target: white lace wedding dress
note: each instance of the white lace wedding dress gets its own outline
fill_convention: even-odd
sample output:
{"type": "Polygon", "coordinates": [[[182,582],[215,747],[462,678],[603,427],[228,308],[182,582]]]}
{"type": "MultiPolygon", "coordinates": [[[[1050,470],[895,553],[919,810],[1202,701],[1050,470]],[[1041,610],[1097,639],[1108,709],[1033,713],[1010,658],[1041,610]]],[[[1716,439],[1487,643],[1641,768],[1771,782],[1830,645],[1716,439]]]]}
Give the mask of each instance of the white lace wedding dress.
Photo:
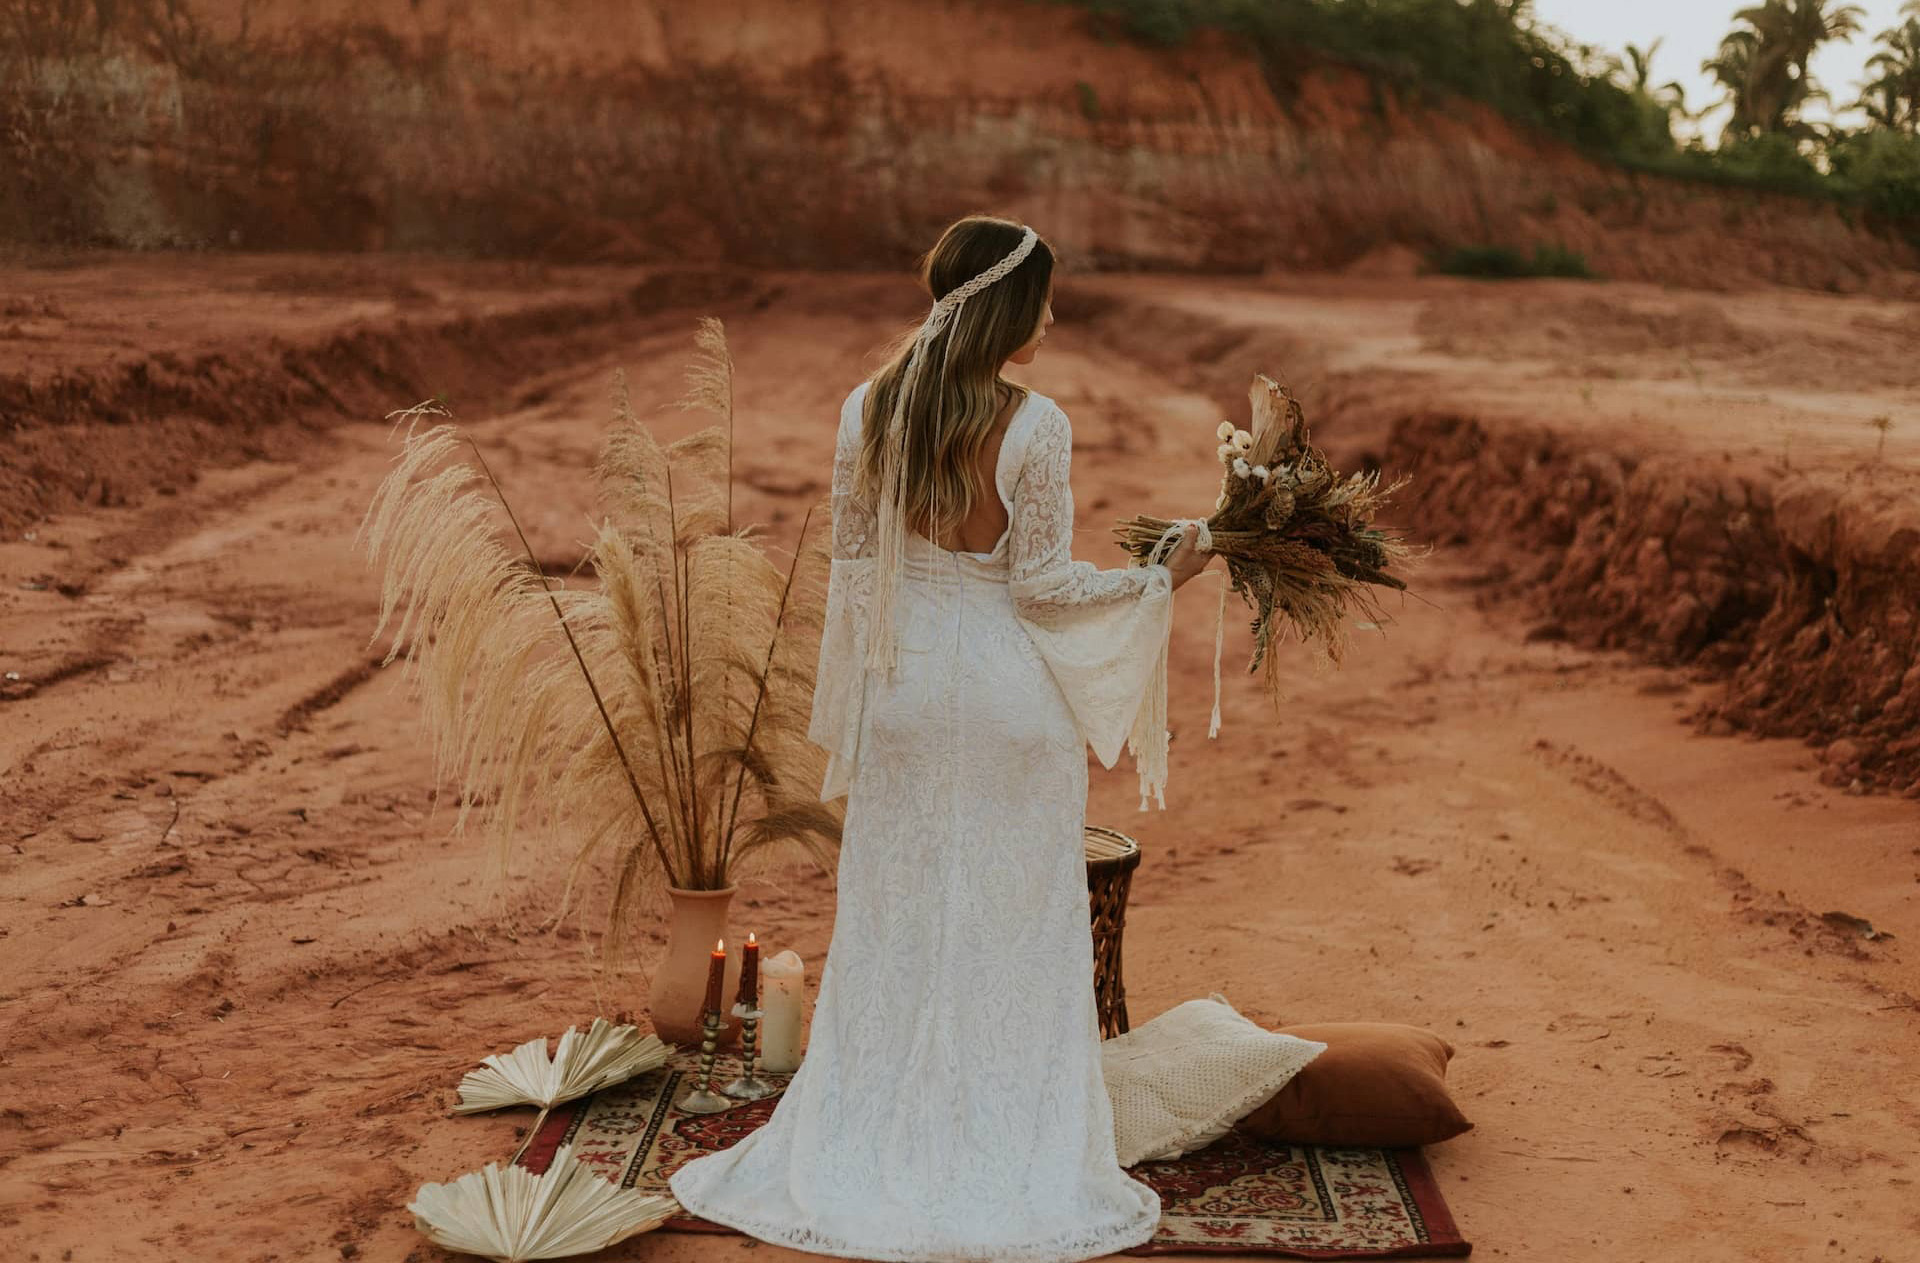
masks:
{"type": "Polygon", "coordinates": [[[1105,571],[1072,559],[1071,430],[1052,399],[1030,392],[1008,424],[994,478],[1011,523],[990,554],[948,552],[911,533],[896,612],[900,650],[895,679],[868,678],[863,667],[874,514],[852,494],[865,384],[843,405],[833,478],[834,558],[811,736],[833,753],[822,798],[848,793],[835,922],[804,1059],[766,1123],[729,1149],[691,1160],[670,1176],[671,1192],[691,1212],[766,1241],[821,1254],[880,1260],[1073,1261],[1147,1242],[1160,1219],[1157,1194],[1117,1166],[1111,1106],[1102,1075],[1083,846],[1088,742],[1109,768],[1122,748],[1163,647],[1171,610],[1171,576],[1165,565],[1105,571]]]}

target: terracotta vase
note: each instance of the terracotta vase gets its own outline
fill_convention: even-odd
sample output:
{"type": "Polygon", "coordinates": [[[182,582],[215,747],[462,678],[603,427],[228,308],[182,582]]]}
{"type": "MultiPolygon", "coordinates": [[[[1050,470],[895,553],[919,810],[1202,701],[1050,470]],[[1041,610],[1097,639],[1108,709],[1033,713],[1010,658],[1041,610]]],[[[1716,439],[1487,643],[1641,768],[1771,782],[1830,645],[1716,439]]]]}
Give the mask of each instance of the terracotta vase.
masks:
{"type": "Polygon", "coordinates": [[[653,974],[648,1004],[655,1033],[664,1041],[697,1052],[701,1041],[701,1018],[712,951],[717,940],[726,939],[727,959],[724,970],[721,1009],[723,1020],[719,1035],[723,1049],[740,1034],[741,1021],[730,1014],[738,988],[744,936],[736,943],[725,931],[728,908],[738,886],[715,890],[692,890],[668,886],[671,911],[665,955],[653,974]]]}

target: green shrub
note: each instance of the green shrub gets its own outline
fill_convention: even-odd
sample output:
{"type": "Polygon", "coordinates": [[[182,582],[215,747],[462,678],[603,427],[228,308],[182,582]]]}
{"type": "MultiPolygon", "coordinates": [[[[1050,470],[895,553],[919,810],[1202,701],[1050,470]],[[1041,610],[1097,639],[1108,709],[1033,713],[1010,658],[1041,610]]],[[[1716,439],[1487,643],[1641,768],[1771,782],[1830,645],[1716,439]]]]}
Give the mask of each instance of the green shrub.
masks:
{"type": "Polygon", "coordinates": [[[1176,46],[1187,41],[1198,27],[1209,24],[1203,9],[1231,7],[1213,4],[1191,3],[1186,0],[1055,0],[1056,3],[1072,3],[1095,14],[1102,27],[1114,27],[1121,33],[1141,41],[1166,46],[1176,46]]]}
{"type": "Polygon", "coordinates": [[[1581,279],[1594,279],[1594,275],[1582,254],[1560,245],[1537,245],[1530,266],[1532,275],[1581,279]]]}
{"type": "Polygon", "coordinates": [[[1507,246],[1478,245],[1457,247],[1433,257],[1429,262],[1433,270],[1450,275],[1484,278],[1516,278],[1528,275],[1526,258],[1517,250],[1507,246]]]}
{"type": "Polygon", "coordinates": [[[1500,245],[1477,245],[1459,246],[1437,254],[1429,260],[1432,270],[1446,274],[1483,279],[1511,279],[1531,277],[1567,277],[1579,279],[1595,279],[1582,254],[1560,245],[1536,245],[1531,258],[1511,247],[1500,245]]]}
{"type": "Polygon", "coordinates": [[[1097,91],[1092,84],[1083,79],[1075,82],[1075,88],[1081,113],[1088,121],[1098,121],[1101,116],[1101,109],[1097,91]]]}
{"type": "Polygon", "coordinates": [[[1721,170],[1733,175],[1746,177],[1757,184],[1818,196],[1825,192],[1825,178],[1809,156],[1802,152],[1797,139],[1782,133],[1763,133],[1747,137],[1728,137],[1714,155],[1714,160],[1721,170]]]}
{"type": "Polygon", "coordinates": [[[1882,128],[1876,128],[1842,137],[1830,145],[1829,152],[1833,179],[1858,197],[1870,213],[1906,225],[1910,234],[1920,233],[1920,136],[1882,128]]]}

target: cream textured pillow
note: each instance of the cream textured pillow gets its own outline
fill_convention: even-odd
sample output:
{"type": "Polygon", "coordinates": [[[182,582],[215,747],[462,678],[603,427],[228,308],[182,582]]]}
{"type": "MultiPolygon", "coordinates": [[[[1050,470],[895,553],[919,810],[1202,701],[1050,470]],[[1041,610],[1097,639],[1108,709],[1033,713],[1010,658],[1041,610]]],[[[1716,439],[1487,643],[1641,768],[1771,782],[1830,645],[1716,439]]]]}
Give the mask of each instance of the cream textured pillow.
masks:
{"type": "Polygon", "coordinates": [[[1264,1029],[1238,1013],[1219,992],[1206,999],[1186,1001],[1138,1027],[1102,1043],[1102,1067],[1113,1110],[1117,1158],[1123,1168],[1148,1160],[1176,1157],[1206,1146],[1227,1133],[1236,1121],[1269,1099],[1328,1045],[1264,1029]]]}

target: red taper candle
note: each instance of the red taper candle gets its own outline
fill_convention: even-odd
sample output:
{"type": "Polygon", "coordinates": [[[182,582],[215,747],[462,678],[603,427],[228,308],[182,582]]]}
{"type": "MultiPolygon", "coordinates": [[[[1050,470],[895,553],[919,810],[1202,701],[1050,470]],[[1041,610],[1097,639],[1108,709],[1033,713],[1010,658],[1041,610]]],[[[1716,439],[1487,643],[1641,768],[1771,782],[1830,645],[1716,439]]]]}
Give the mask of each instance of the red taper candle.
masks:
{"type": "Polygon", "coordinates": [[[710,958],[710,965],[703,1011],[721,1012],[723,978],[727,957],[724,947],[724,938],[717,941],[710,958]]]}
{"type": "Polygon", "coordinates": [[[759,946],[751,931],[743,951],[743,960],[736,1000],[750,1009],[757,1006],[759,962],[759,946]]]}

